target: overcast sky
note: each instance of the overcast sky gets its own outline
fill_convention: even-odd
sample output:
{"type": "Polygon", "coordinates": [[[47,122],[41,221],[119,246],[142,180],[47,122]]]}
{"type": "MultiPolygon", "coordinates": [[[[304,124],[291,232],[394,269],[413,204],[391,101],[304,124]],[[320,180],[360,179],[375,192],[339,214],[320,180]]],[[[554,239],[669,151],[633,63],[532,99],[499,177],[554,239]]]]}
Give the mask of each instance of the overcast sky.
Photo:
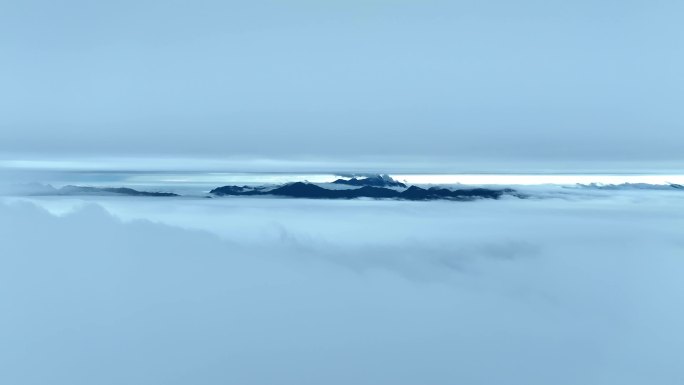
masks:
{"type": "Polygon", "coordinates": [[[529,1],[391,1],[387,0],[339,1],[58,1],[0,1],[0,153],[6,156],[127,156],[301,158],[413,157],[424,160],[439,159],[548,162],[583,161],[679,162],[683,160],[684,126],[684,1],[529,1]]]}

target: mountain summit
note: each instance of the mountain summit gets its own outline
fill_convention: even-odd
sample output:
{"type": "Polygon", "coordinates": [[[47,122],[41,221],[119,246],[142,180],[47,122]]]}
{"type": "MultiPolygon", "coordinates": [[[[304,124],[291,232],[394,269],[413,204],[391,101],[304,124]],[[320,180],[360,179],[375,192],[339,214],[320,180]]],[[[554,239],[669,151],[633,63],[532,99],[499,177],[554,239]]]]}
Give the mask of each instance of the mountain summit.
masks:
{"type": "Polygon", "coordinates": [[[358,178],[354,177],[350,179],[337,179],[331,183],[355,186],[383,187],[397,187],[406,188],[407,186],[403,183],[397,181],[392,178],[388,175],[384,174],[377,174],[379,175],[370,176],[362,178],[358,178]]]}

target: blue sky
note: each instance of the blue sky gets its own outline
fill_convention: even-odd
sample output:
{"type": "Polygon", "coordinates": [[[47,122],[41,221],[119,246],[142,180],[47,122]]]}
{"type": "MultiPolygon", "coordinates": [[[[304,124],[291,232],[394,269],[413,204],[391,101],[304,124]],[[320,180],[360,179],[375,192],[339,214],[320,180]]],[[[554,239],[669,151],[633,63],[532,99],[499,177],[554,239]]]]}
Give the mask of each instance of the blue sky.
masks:
{"type": "Polygon", "coordinates": [[[684,142],[684,114],[683,109],[684,69],[684,2],[674,1],[251,1],[123,1],[111,2],[0,1],[0,153],[7,157],[139,156],[346,159],[364,158],[474,161],[495,163],[625,162],[682,164],[680,143],[684,142]]]}

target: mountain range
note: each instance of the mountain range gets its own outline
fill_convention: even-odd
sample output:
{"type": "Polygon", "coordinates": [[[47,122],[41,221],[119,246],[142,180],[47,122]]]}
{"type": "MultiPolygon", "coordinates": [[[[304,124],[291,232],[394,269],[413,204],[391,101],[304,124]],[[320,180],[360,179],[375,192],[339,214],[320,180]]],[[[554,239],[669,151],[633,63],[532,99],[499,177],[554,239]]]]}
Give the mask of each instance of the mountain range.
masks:
{"type": "Polygon", "coordinates": [[[36,184],[29,184],[14,188],[23,195],[40,196],[71,195],[101,195],[124,196],[157,197],[173,197],[180,195],[168,192],[153,192],[141,191],[125,187],[100,187],[82,186],[68,185],[60,188],[56,188],[50,185],[36,184]]]}
{"type": "Polygon", "coordinates": [[[416,201],[433,200],[470,200],[482,198],[491,199],[497,199],[506,194],[515,195],[515,190],[509,189],[490,189],[484,188],[450,189],[442,187],[436,187],[424,188],[416,186],[406,187],[403,183],[395,181],[386,176],[378,176],[359,179],[343,180],[339,179],[331,183],[358,186],[362,187],[349,189],[329,189],[309,182],[298,182],[290,183],[273,188],[241,186],[224,186],[211,190],[210,194],[217,196],[260,196],[264,195],[297,198],[324,199],[384,198],[416,201]]]}

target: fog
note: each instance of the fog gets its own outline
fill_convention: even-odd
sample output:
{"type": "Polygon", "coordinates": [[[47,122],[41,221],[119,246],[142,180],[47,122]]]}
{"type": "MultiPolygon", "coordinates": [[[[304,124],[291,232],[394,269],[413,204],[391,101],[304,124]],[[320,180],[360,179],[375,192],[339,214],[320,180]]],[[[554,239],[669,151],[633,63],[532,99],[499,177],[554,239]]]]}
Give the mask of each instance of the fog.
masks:
{"type": "Polygon", "coordinates": [[[0,343],[0,383],[17,384],[351,384],[681,384],[684,378],[679,359],[684,353],[684,310],[679,306],[684,298],[684,200],[681,195],[650,191],[646,193],[540,199],[464,202],[320,201],[281,199],[190,199],[76,198],[4,199],[0,207],[0,343]]]}
{"type": "Polygon", "coordinates": [[[684,81],[684,2],[674,0],[578,1],[355,0],[339,1],[121,0],[116,2],[24,0],[0,3],[0,385],[308,385],[580,385],[684,384],[684,283],[683,97],[684,81]],[[229,184],[277,184],[295,181],[332,182],[332,177],[380,173],[421,185],[512,187],[517,192],[498,200],[473,201],[311,200],[211,196],[211,189],[229,184]],[[61,188],[68,185],[129,188],[180,194],[162,199],[118,196],[110,190],[61,188]]]}

